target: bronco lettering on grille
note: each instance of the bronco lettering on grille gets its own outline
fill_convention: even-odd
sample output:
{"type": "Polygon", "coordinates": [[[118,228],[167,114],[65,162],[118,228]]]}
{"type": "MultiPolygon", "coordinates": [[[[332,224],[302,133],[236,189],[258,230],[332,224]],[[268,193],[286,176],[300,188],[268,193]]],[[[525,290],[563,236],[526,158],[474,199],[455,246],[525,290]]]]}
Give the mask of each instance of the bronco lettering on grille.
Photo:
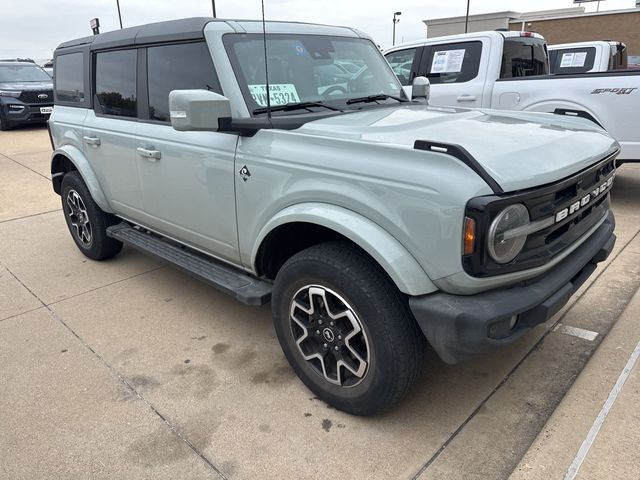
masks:
{"type": "Polygon", "coordinates": [[[608,191],[613,184],[614,176],[611,176],[607,181],[596,187],[589,193],[573,203],[569,206],[559,211],[555,215],[555,223],[559,222],[574,214],[590,203],[592,200],[608,191]]]}

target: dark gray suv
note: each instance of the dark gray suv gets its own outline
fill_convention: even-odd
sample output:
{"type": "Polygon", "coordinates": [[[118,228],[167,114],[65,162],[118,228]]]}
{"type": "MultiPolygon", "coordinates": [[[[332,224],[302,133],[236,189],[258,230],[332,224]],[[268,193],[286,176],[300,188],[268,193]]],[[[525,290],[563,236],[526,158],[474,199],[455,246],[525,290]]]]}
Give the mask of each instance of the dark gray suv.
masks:
{"type": "Polygon", "coordinates": [[[6,130],[16,125],[30,123],[46,123],[53,109],[53,82],[51,77],[40,67],[30,62],[6,62],[0,61],[0,130],[6,130]]]}

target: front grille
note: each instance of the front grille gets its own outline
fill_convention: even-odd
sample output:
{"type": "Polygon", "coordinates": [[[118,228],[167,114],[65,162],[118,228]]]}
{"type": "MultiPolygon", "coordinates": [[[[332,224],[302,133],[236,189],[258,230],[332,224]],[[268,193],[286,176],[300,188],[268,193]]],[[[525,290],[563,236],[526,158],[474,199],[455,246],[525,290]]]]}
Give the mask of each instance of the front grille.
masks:
{"type": "MultiPolygon", "coordinates": [[[[502,209],[513,203],[523,203],[529,211],[531,222],[555,217],[559,213],[587,196],[611,176],[615,169],[615,154],[589,168],[557,183],[513,194],[489,197],[482,197],[472,200],[467,207],[467,214],[476,220],[478,237],[478,245],[486,245],[489,224],[502,209]]],[[[477,276],[490,276],[528,269],[543,265],[581,238],[606,215],[610,207],[608,189],[601,194],[591,198],[589,202],[576,211],[546,228],[529,235],[521,253],[509,264],[497,264],[484,249],[473,254],[463,257],[463,265],[467,273],[477,276]]]]}
{"type": "Polygon", "coordinates": [[[53,90],[29,90],[22,92],[19,98],[22,102],[29,104],[53,104],[53,90]],[[47,98],[38,98],[39,95],[47,95],[47,98]]]}

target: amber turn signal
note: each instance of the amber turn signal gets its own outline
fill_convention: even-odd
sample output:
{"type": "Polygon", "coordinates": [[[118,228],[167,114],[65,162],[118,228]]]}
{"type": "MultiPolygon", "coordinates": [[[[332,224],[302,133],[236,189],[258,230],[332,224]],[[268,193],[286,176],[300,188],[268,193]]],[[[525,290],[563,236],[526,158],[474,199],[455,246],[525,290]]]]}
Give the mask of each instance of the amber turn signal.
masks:
{"type": "Polygon", "coordinates": [[[469,255],[474,253],[475,247],[475,220],[469,217],[465,217],[464,225],[463,240],[463,255],[469,255]]]}

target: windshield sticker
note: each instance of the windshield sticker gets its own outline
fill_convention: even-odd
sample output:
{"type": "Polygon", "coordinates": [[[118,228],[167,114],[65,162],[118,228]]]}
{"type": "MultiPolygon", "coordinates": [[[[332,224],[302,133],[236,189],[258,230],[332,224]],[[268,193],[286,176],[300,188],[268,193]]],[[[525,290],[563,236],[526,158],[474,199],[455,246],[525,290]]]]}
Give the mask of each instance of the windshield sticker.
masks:
{"type": "MultiPolygon", "coordinates": [[[[299,103],[300,99],[298,93],[294,84],[269,84],[270,102],[272,106],[285,105],[289,103],[299,103]]],[[[257,104],[262,107],[267,107],[266,90],[266,84],[259,84],[257,85],[248,85],[249,91],[252,97],[257,104]]]]}
{"type": "Polygon", "coordinates": [[[560,68],[583,67],[585,66],[587,54],[586,52],[577,52],[573,53],[564,53],[562,56],[560,68]]]}
{"type": "Polygon", "coordinates": [[[431,73],[459,73],[462,68],[465,53],[466,49],[459,49],[457,50],[437,51],[434,55],[431,67],[431,73]]]}
{"type": "Polygon", "coordinates": [[[304,46],[303,46],[301,42],[297,41],[298,42],[294,42],[294,46],[295,52],[297,56],[304,56],[306,52],[306,50],[304,46]]]}

